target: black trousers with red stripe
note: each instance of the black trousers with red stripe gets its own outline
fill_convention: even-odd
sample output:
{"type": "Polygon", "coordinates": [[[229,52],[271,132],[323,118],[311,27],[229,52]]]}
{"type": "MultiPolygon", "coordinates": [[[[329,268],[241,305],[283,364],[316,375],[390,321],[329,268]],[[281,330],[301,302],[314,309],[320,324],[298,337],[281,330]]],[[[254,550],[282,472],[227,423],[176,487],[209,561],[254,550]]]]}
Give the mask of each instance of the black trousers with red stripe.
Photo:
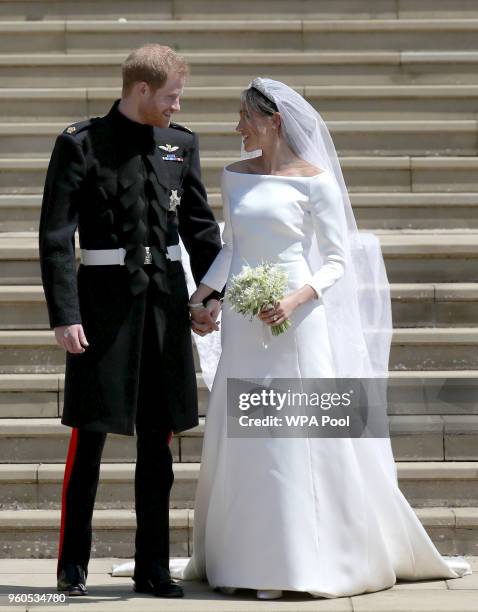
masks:
{"type": "MultiPolygon", "coordinates": [[[[155,369],[157,348],[149,299],[146,307],[137,416],[136,421],[137,445],[137,455],[135,475],[135,502],[137,526],[135,544],[135,578],[157,576],[164,577],[169,570],[169,497],[174,478],[170,445],[172,428],[169,413],[158,411],[158,399],[154,393],[154,383],[158,375],[155,369]]],[[[70,563],[82,566],[86,572],[90,556],[92,537],[92,516],[99,479],[101,458],[107,434],[83,429],[73,428],[65,471],[63,487],[58,573],[65,564],[70,563]]]]}

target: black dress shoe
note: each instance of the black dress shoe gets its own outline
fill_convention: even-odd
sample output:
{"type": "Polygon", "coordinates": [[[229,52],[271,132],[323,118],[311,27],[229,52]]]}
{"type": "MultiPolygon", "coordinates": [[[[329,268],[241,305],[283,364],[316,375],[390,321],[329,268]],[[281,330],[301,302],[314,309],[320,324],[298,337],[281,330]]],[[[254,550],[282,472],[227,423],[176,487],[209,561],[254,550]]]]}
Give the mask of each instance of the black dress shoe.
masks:
{"type": "Polygon", "coordinates": [[[68,563],[61,568],[57,580],[57,588],[58,592],[63,592],[70,596],[81,596],[89,594],[86,587],[87,570],[79,565],[68,563]]]}
{"type": "Polygon", "coordinates": [[[150,593],[157,597],[170,598],[177,598],[184,597],[184,590],[170,578],[166,579],[161,579],[153,578],[147,579],[139,578],[135,580],[134,591],[138,593],[150,593]]]}

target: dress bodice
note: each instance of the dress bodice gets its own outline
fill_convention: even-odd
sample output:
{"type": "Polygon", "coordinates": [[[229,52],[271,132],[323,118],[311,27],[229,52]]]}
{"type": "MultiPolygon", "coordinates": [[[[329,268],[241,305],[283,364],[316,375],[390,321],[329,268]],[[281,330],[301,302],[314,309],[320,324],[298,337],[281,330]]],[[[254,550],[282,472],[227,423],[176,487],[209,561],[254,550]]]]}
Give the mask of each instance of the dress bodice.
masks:
{"type": "Polygon", "coordinates": [[[313,229],[310,221],[309,196],[311,183],[317,183],[324,180],[326,173],[311,177],[294,177],[239,173],[226,170],[224,174],[224,189],[227,193],[234,244],[234,257],[245,260],[252,265],[257,265],[263,260],[274,262],[288,262],[300,260],[309,246],[313,229]]]}
{"type": "Polygon", "coordinates": [[[326,171],[310,177],[296,177],[232,172],[226,168],[222,177],[222,190],[225,225],[223,235],[224,247],[201,282],[213,288],[223,287],[229,275],[238,273],[245,264],[253,266],[266,262],[285,267],[289,275],[291,290],[307,284],[312,285],[318,294],[343,275],[344,255],[343,242],[346,230],[342,201],[338,186],[330,173],[326,171]],[[321,269],[311,270],[308,256],[314,236],[319,247],[322,261],[321,269]]]}

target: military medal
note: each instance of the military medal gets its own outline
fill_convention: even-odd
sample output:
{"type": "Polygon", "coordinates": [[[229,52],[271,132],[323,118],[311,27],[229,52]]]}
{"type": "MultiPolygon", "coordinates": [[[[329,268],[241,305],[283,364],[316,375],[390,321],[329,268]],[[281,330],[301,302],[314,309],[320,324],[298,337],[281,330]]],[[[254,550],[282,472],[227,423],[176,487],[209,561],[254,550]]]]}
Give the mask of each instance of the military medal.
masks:
{"type": "Polygon", "coordinates": [[[174,212],[176,212],[177,206],[179,206],[181,202],[181,198],[182,197],[178,196],[178,191],[176,190],[171,190],[170,199],[169,211],[174,212]]]}
{"type": "Polygon", "coordinates": [[[177,146],[173,146],[169,144],[165,144],[167,145],[158,145],[158,147],[167,153],[167,155],[162,157],[163,160],[168,161],[173,161],[182,162],[184,158],[180,157],[179,157],[174,153],[180,148],[177,146]]]}

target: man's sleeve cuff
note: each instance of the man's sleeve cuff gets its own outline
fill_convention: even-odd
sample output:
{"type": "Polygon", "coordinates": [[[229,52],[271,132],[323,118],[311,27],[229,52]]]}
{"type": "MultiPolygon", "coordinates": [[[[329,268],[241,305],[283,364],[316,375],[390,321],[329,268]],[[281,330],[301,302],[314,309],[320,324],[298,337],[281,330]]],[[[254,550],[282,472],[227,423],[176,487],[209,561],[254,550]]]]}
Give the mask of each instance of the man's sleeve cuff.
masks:
{"type": "Polygon", "coordinates": [[[220,300],[225,297],[224,296],[225,292],[224,289],[220,292],[215,290],[208,296],[203,300],[203,303],[206,307],[207,302],[212,299],[220,300]]]}

